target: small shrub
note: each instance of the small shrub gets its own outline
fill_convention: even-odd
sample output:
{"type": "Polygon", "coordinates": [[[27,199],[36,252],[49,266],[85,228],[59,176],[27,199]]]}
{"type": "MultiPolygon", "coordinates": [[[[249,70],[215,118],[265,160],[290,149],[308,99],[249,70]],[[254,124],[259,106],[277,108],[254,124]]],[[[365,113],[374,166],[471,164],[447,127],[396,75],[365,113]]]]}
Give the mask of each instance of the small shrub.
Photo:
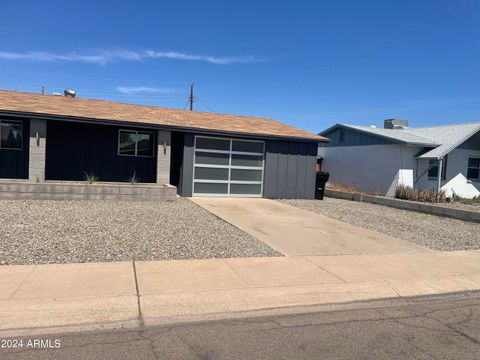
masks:
{"type": "Polygon", "coordinates": [[[137,184],[141,179],[136,176],[136,172],[134,172],[132,176],[128,178],[128,182],[129,182],[133,185],[137,184]]]}
{"type": "Polygon", "coordinates": [[[480,205],[480,195],[470,199],[461,197],[461,196],[454,194],[451,200],[453,202],[457,202],[469,205],[480,205]]]}
{"type": "Polygon", "coordinates": [[[92,184],[98,181],[99,179],[99,178],[95,176],[92,172],[88,173],[85,172],[85,176],[84,177],[85,181],[89,184],[92,184]]]}
{"type": "Polygon", "coordinates": [[[439,203],[445,203],[447,200],[446,195],[444,191],[437,192],[432,189],[415,189],[409,186],[403,185],[398,185],[395,191],[395,197],[399,199],[422,202],[439,203]]]}
{"type": "Polygon", "coordinates": [[[332,183],[328,182],[326,185],[329,189],[347,192],[358,192],[358,190],[353,185],[345,186],[337,182],[332,183]]]}

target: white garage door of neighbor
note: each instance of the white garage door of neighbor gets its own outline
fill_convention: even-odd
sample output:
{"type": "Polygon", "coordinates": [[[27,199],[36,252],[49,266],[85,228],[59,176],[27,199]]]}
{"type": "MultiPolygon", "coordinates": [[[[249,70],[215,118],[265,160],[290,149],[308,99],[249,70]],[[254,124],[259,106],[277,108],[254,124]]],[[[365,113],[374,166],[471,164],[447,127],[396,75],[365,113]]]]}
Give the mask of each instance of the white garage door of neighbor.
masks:
{"type": "Polygon", "coordinates": [[[195,136],[194,155],[193,196],[200,196],[262,197],[263,189],[264,163],[264,141],[243,140],[203,136],[195,136]]]}

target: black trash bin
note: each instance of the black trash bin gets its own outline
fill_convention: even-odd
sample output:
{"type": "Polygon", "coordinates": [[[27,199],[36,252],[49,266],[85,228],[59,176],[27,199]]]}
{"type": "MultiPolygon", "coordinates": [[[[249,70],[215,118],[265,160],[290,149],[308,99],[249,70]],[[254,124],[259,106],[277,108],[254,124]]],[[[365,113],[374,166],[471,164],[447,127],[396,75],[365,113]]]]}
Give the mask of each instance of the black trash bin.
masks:
{"type": "Polygon", "coordinates": [[[324,196],[325,188],[327,182],[329,178],[329,173],[327,172],[318,172],[316,175],[315,195],[315,199],[323,200],[324,196]]]}

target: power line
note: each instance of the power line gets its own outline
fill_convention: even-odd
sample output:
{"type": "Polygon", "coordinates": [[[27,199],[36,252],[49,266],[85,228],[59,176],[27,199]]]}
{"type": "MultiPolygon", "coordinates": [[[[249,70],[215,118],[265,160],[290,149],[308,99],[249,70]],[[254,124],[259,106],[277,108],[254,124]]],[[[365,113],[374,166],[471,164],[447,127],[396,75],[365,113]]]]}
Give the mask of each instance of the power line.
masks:
{"type": "Polygon", "coordinates": [[[449,16],[458,11],[471,5],[471,0],[464,0],[459,4],[438,15],[434,16],[414,27],[403,32],[401,32],[387,39],[372,45],[366,48],[361,49],[350,55],[344,57],[334,63],[324,67],[320,71],[313,72],[304,76],[273,87],[260,90],[237,96],[227,97],[227,99],[234,99],[247,97],[273,91],[296,84],[304,82],[316,77],[325,72],[333,69],[353,60],[359,56],[363,56],[371,52],[379,49],[395,41],[397,41],[411,34],[415,33],[445,17],[449,16]]]}
{"type": "Polygon", "coordinates": [[[187,99],[187,102],[186,102],[184,107],[183,110],[187,110],[186,109],[190,101],[190,99],[187,99]]]}
{"type": "Polygon", "coordinates": [[[203,101],[197,96],[196,99],[201,103],[209,110],[214,113],[217,114],[217,112],[215,111],[210,107],[203,101]]]}

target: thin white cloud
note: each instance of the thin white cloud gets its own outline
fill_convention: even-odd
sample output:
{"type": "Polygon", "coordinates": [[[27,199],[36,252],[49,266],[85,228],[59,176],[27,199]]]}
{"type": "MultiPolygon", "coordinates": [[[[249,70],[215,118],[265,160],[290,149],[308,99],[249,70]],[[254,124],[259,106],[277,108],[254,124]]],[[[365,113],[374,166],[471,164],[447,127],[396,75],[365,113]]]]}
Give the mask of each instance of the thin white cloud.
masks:
{"type": "Polygon", "coordinates": [[[169,88],[158,88],[143,86],[130,87],[128,86],[120,86],[116,88],[116,90],[121,93],[131,95],[131,94],[146,93],[155,93],[159,94],[172,93],[177,91],[177,89],[169,88]]]}
{"type": "Polygon", "coordinates": [[[38,52],[12,52],[0,51],[0,60],[18,60],[42,62],[63,61],[67,61],[89,63],[101,65],[105,65],[112,62],[121,61],[140,61],[150,59],[169,59],[185,61],[197,61],[223,65],[237,63],[249,63],[262,61],[264,60],[253,56],[239,56],[221,57],[209,55],[205,55],[166,51],[147,50],[143,51],[119,50],[103,50],[92,54],[68,53],[54,53],[42,51],[38,52]]]}
{"type": "Polygon", "coordinates": [[[217,64],[245,63],[255,62],[262,61],[261,59],[258,59],[252,56],[219,57],[204,55],[190,54],[175,52],[166,52],[152,51],[150,50],[145,52],[146,57],[155,59],[160,58],[165,58],[178,60],[193,61],[200,61],[212,63],[217,64]]]}

